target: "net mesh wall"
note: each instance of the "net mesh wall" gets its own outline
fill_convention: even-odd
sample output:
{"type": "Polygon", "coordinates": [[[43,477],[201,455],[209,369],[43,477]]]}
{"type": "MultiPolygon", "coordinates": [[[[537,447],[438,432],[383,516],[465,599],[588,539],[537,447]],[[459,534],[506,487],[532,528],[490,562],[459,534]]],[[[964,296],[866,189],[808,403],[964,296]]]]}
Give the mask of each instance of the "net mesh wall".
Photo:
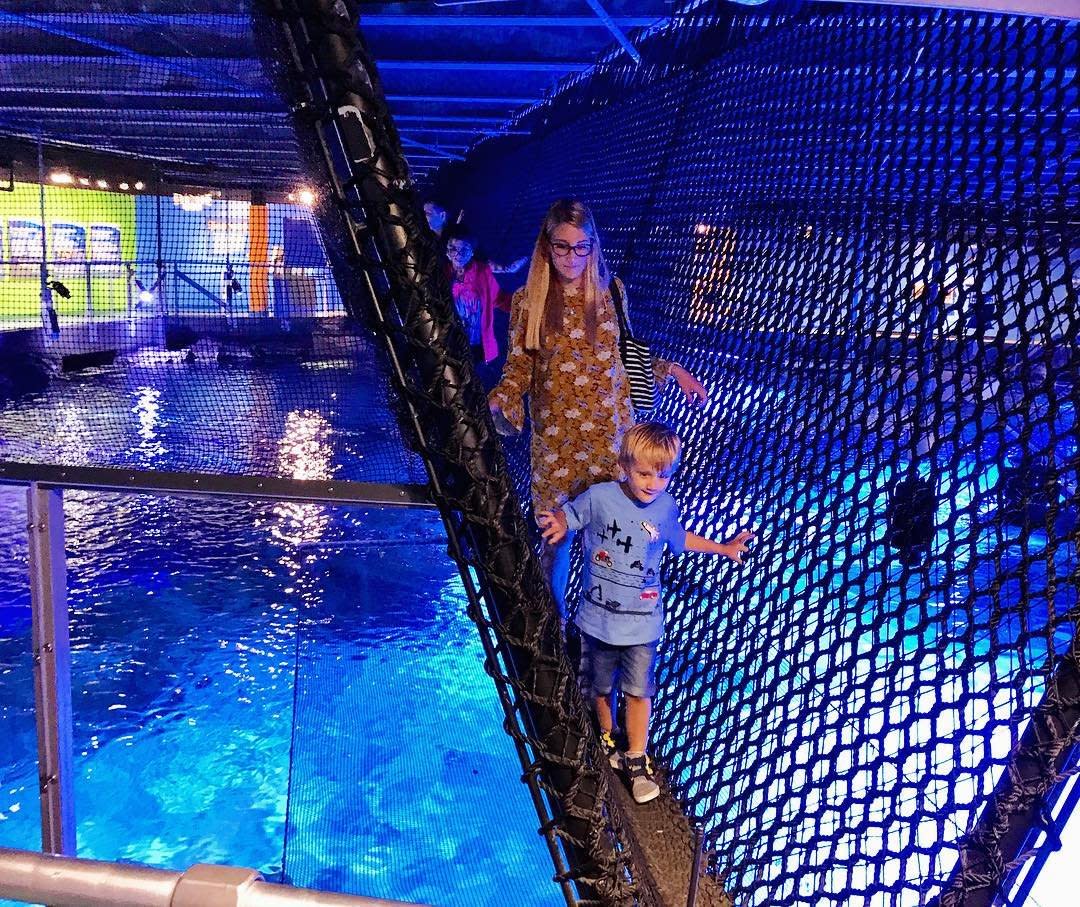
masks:
{"type": "Polygon", "coordinates": [[[424,481],[420,462],[404,451],[372,336],[348,315],[330,274],[312,206],[318,202],[303,175],[287,112],[264,73],[253,36],[250,4],[177,0],[155,15],[119,2],[73,13],[69,4],[23,1],[0,10],[5,43],[0,68],[0,165],[13,161],[11,186],[0,192],[0,460],[73,466],[119,466],[310,479],[424,481]]]}
{"type": "Polygon", "coordinates": [[[662,650],[652,743],[742,904],[928,904],[947,890],[961,847],[985,844],[986,862],[956,885],[983,894],[1003,876],[1010,855],[999,845],[1022,794],[1052,809],[1075,741],[1077,627],[1077,426],[1080,157],[1076,142],[1080,32],[1075,23],[957,12],[814,5],[787,19],[710,7],[638,44],[645,60],[635,70],[616,57],[515,123],[531,136],[490,140],[442,178],[441,189],[463,207],[498,257],[528,253],[547,205],[556,197],[577,193],[593,206],[608,261],[626,282],[635,326],[659,354],[682,363],[711,390],[705,411],[689,411],[671,388],[653,416],[679,428],[687,448],[673,487],[690,529],[719,538],[749,525],[759,534],[755,552],[742,570],[691,554],[666,564],[667,632],[662,650]],[[1073,717],[1035,739],[1024,735],[1035,708],[1073,717]],[[977,824],[1007,767],[1014,784],[987,828],[977,824]],[[1045,767],[1036,781],[1016,774],[1023,759],[1045,767]]]}

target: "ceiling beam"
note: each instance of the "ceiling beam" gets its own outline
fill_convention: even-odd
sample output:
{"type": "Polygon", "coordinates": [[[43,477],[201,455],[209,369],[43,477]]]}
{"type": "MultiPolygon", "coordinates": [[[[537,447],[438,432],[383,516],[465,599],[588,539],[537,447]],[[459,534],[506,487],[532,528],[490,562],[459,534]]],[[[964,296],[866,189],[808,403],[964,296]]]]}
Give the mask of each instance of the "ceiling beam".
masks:
{"type": "MultiPolygon", "coordinates": [[[[386,96],[386,100],[394,102],[448,103],[453,104],[492,104],[508,106],[517,106],[537,103],[544,99],[533,97],[494,96],[431,95],[392,94],[386,96]]],[[[4,90],[1,85],[0,90],[4,90]]]]}
{"type": "MultiPolygon", "coordinates": [[[[272,130],[292,135],[290,124],[284,123],[269,123],[249,122],[237,123],[227,122],[215,116],[213,111],[208,111],[198,123],[177,121],[171,118],[125,117],[118,123],[112,118],[101,118],[91,117],[86,119],[66,118],[63,114],[33,115],[10,108],[0,108],[11,112],[2,115],[9,120],[28,127],[40,123],[60,127],[72,133],[105,128],[109,135],[129,135],[133,133],[142,133],[148,135],[160,135],[164,131],[174,132],[180,130],[189,135],[210,131],[226,131],[231,139],[239,133],[247,134],[257,130],[260,135],[272,130]]],[[[159,111],[163,115],[169,111],[159,111]]]]}
{"type": "Polygon", "coordinates": [[[587,0],[589,6],[593,9],[601,23],[607,28],[630,57],[636,66],[641,64],[641,56],[622,29],[608,13],[599,0],[587,0]]]}
{"type": "Polygon", "coordinates": [[[171,119],[190,118],[204,121],[210,116],[249,121],[253,125],[266,125],[277,128],[284,124],[274,123],[265,123],[267,119],[281,119],[287,125],[288,112],[280,110],[269,110],[260,112],[210,109],[181,109],[165,107],[142,108],[128,107],[117,109],[93,107],[43,106],[33,105],[0,105],[0,114],[13,113],[54,115],[97,116],[104,118],[118,118],[128,121],[146,122],[141,116],[146,115],[168,115],[171,119]]]}
{"type": "MultiPolygon", "coordinates": [[[[408,122],[427,123],[453,123],[497,126],[506,122],[506,118],[500,117],[466,116],[443,114],[396,114],[392,116],[396,123],[408,122]]],[[[6,108],[0,107],[0,113],[6,108]]]]}
{"type": "MultiPolygon", "coordinates": [[[[589,16],[526,16],[504,15],[498,16],[466,15],[414,15],[410,14],[388,15],[369,15],[361,12],[359,18],[361,28],[372,26],[381,27],[426,27],[509,28],[578,28],[605,27],[606,23],[589,16]]],[[[662,16],[615,16],[610,19],[621,28],[649,27],[668,17],[662,16]]]]}
{"type": "Polygon", "coordinates": [[[38,21],[62,27],[73,26],[100,25],[119,26],[128,25],[143,26],[148,25],[169,27],[179,25],[211,29],[215,31],[228,28],[244,33],[250,32],[251,20],[250,16],[231,14],[193,13],[178,12],[174,13],[153,13],[143,12],[117,13],[88,11],[75,13],[32,13],[33,18],[38,21]]]}
{"type": "MultiPolygon", "coordinates": [[[[435,156],[442,158],[462,161],[466,160],[464,156],[443,150],[442,148],[403,137],[401,137],[401,144],[407,148],[414,148],[430,152],[435,156]]],[[[425,157],[428,155],[417,155],[421,157],[425,157]]],[[[406,150],[406,157],[410,153],[406,150]]]]}
{"type": "MultiPolygon", "coordinates": [[[[417,124],[415,125],[398,126],[399,134],[413,134],[448,133],[491,136],[496,135],[531,135],[529,130],[506,130],[497,128],[488,128],[480,126],[466,126],[426,125],[417,124]]],[[[401,117],[393,117],[395,123],[400,122],[401,117]]]]}
{"type": "Polygon", "coordinates": [[[262,94],[255,93],[242,94],[234,91],[226,92],[211,89],[203,90],[163,90],[114,86],[87,88],[68,86],[33,86],[21,85],[15,86],[0,84],[0,93],[11,94],[32,94],[94,96],[162,97],[171,99],[210,98],[234,99],[247,97],[267,100],[262,94]]]}
{"type": "MultiPolygon", "coordinates": [[[[261,97],[268,93],[255,86],[233,78],[223,71],[228,64],[244,67],[253,67],[261,80],[260,57],[241,57],[155,56],[124,50],[112,44],[113,56],[84,56],[57,54],[20,54],[11,56],[30,72],[38,68],[78,66],[88,69],[122,61],[182,74],[207,83],[234,89],[235,95],[261,97]]],[[[591,62],[546,60],[542,61],[512,61],[381,59],[376,62],[377,69],[386,72],[424,70],[444,72],[493,73],[499,72],[558,73],[586,72],[595,65],[591,62]]],[[[0,12],[0,24],[13,14],[0,12]]],[[[104,42],[92,42],[96,48],[104,42]]]]}
{"type": "MultiPolygon", "coordinates": [[[[506,28],[510,27],[535,28],[578,28],[601,27],[605,24],[590,16],[441,15],[403,14],[368,14],[360,12],[360,26],[395,27],[429,27],[506,28]]],[[[185,13],[126,13],[87,12],[83,13],[33,13],[35,19],[62,26],[97,25],[115,26],[134,25],[150,25],[167,28],[182,27],[204,28],[219,31],[226,28],[240,34],[248,32],[252,23],[250,17],[242,15],[185,13]]],[[[621,28],[650,27],[667,16],[612,16],[612,20],[621,28]]]]}
{"type": "Polygon", "coordinates": [[[530,61],[485,61],[463,60],[393,60],[381,59],[376,61],[376,68],[381,71],[392,71],[422,69],[426,70],[482,72],[501,71],[532,72],[585,72],[595,65],[590,62],[530,61]]]}

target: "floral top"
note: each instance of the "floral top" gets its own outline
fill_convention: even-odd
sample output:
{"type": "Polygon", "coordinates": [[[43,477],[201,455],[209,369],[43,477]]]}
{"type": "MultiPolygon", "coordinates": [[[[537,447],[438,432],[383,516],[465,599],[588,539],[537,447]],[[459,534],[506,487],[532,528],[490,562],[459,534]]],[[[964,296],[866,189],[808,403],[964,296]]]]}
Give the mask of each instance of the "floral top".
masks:
{"type": "MultiPolygon", "coordinates": [[[[619,329],[610,295],[605,289],[597,303],[597,353],[586,337],[584,298],[579,294],[565,294],[562,333],[551,343],[534,352],[524,349],[527,314],[522,287],[512,299],[509,352],[500,383],[490,392],[489,401],[498,406],[509,423],[520,432],[524,426],[524,396],[528,394],[531,423],[532,500],[535,513],[556,508],[597,482],[619,479],[617,457],[623,433],[634,424],[629,382],[618,351],[619,329]]],[[[653,372],[659,386],[669,377],[672,363],[653,358],[653,372]]]]}

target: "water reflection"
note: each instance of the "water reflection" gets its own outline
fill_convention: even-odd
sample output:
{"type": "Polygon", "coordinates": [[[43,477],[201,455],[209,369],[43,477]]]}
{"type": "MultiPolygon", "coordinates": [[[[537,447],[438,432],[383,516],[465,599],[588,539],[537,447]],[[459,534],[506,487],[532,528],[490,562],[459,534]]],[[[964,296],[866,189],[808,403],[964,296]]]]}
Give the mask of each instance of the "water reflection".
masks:
{"type": "MultiPolygon", "coordinates": [[[[332,426],[320,413],[309,410],[295,410],[286,415],[284,433],[279,443],[277,468],[279,475],[300,480],[331,479],[333,450],[330,440],[332,433],[332,426]]],[[[277,522],[271,526],[271,537],[291,548],[317,541],[323,537],[330,521],[329,508],[323,505],[286,501],[275,504],[274,511],[277,522]]],[[[293,573],[299,570],[299,562],[290,557],[293,563],[287,565],[293,573]]]]}
{"type": "Polygon", "coordinates": [[[141,440],[138,446],[138,452],[148,459],[152,460],[165,454],[167,449],[158,436],[161,419],[161,391],[151,387],[143,386],[136,389],[136,401],[132,411],[136,415],[138,423],[138,434],[141,440]]]}
{"type": "Polygon", "coordinates": [[[95,448],[95,439],[84,417],[82,407],[69,403],[61,403],[58,409],[58,418],[56,422],[52,440],[46,456],[53,458],[58,462],[81,466],[91,462],[91,455],[95,448]]]}

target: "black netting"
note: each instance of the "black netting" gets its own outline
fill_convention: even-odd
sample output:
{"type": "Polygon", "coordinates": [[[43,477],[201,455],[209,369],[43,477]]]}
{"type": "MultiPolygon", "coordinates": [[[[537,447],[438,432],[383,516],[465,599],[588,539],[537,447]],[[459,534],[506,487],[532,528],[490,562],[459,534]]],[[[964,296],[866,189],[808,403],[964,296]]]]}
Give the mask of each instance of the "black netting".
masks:
{"type": "Polygon", "coordinates": [[[653,742],[741,903],[884,904],[942,902],[984,903],[1022,849],[1028,820],[1055,801],[1077,729],[1077,425],[1080,156],[1076,143],[1079,32],[1076,23],[960,12],[813,5],[788,18],[711,6],[641,42],[642,67],[618,57],[517,121],[530,136],[489,140],[439,186],[487,230],[496,256],[524,254],[553,198],[578,194],[594,207],[607,257],[627,284],[636,326],[663,356],[680,361],[707,384],[712,394],[705,412],[689,412],[671,388],[654,416],[678,427],[688,447],[674,487],[692,529],[718,537],[751,525],[760,537],[749,567],[740,571],[689,555],[667,564],[668,631],[663,649],[653,742]]]}

